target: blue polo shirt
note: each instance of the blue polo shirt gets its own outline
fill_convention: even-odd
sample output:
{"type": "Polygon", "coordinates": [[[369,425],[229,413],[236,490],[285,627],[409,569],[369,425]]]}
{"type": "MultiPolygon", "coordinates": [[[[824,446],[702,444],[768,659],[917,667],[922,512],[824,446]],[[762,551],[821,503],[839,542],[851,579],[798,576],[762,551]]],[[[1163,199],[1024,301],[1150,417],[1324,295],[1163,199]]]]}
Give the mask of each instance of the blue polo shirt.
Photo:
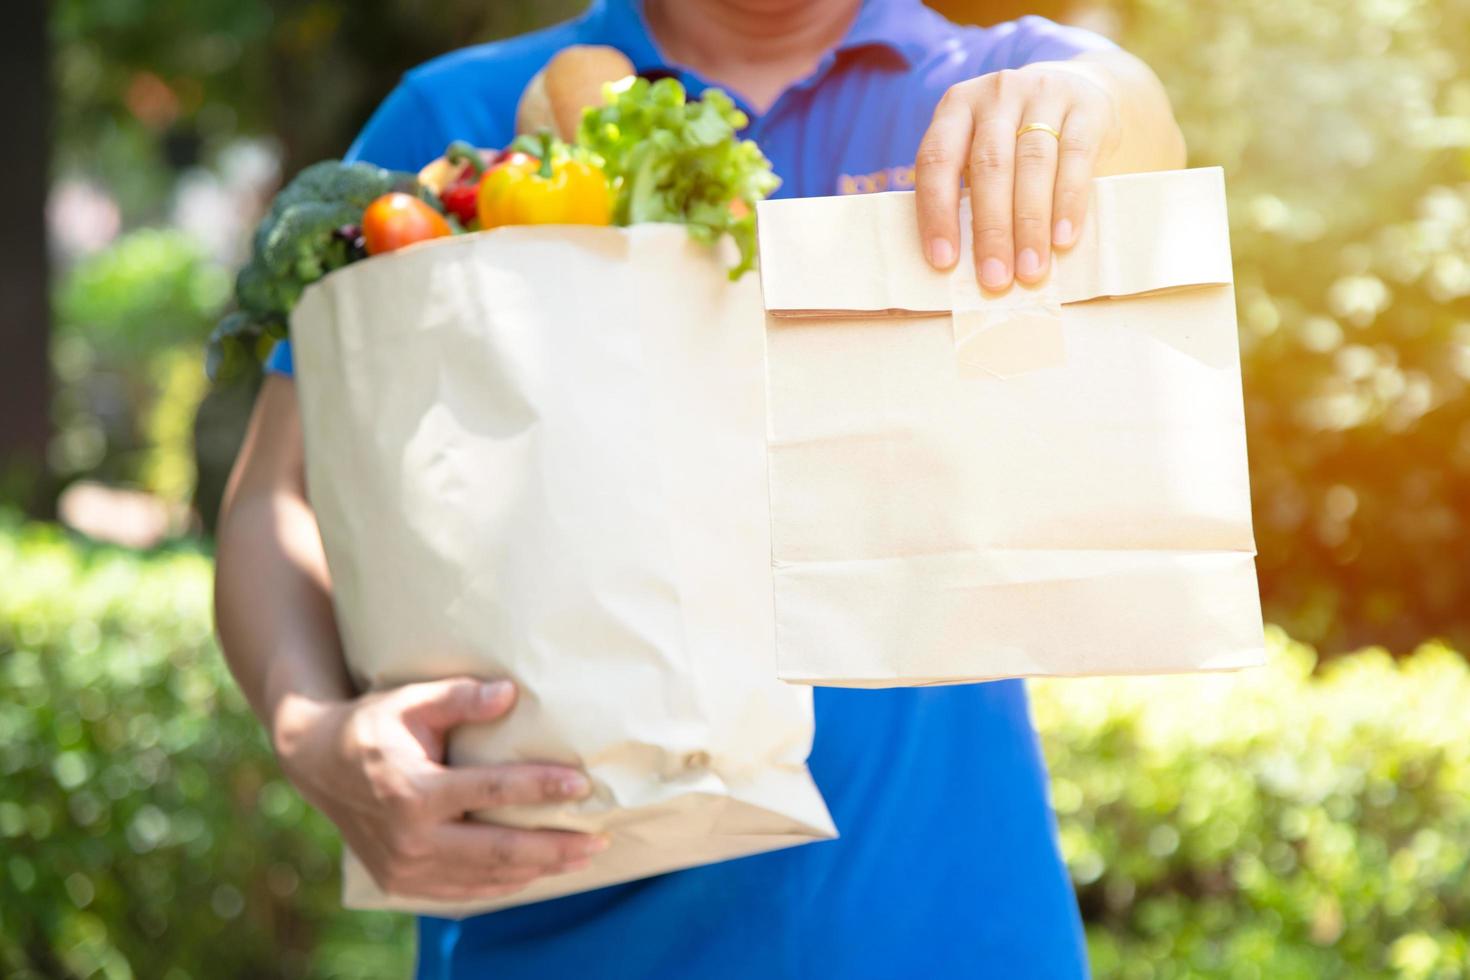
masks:
{"type": "MultiPolygon", "coordinates": [[[[1088,975],[1076,900],[1059,853],[1043,763],[1020,681],[957,687],[871,691],[818,689],[815,698],[817,730],[810,766],[842,833],[841,839],[662,876],[456,922],[421,919],[419,969],[423,978],[640,978],[772,980],[934,978],[1072,979],[1088,975]]],[[[783,181],[780,196],[811,196],[912,188],[915,150],[941,94],[954,83],[990,72],[1111,46],[1095,35],[1032,17],[987,29],[956,27],[914,0],[867,0],[845,39],[763,114],[752,112],[747,135],[760,143],[783,181]]],[[[583,17],[538,33],[458,51],[411,71],[376,112],[348,156],[415,171],[457,138],[499,147],[513,138],[516,103],[526,83],[556,51],[570,44],[609,44],[625,52],[641,72],[672,72],[695,94],[707,83],[663,57],[650,35],[638,0],[597,0],[583,17]]],[[[291,372],[290,347],[282,343],[271,359],[272,370],[291,372]]]]}

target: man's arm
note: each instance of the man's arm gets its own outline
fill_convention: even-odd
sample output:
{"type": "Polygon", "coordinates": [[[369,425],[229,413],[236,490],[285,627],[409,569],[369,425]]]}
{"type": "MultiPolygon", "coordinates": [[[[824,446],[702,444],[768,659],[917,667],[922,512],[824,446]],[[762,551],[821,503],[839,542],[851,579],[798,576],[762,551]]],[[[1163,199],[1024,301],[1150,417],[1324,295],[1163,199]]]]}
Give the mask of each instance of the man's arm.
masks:
{"type": "Polygon", "coordinates": [[[264,383],[244,444],[226,490],[219,523],[216,592],[217,626],[230,667],[248,700],[274,738],[295,739],[304,721],[320,706],[349,699],[355,694],[344,664],[330,598],[329,575],[314,515],[305,497],[304,450],[294,383],[274,373],[264,383]]]}
{"type": "Polygon", "coordinates": [[[251,705],[267,727],[285,773],[308,800],[330,818],[382,887],[395,894],[452,901],[491,898],[517,891],[541,875],[578,869],[607,842],[591,835],[513,829],[465,821],[468,812],[508,805],[560,802],[588,794],[587,778],[572,768],[531,764],[452,768],[443,765],[446,734],[461,724],[493,722],[511,709],[516,694],[510,682],[457,678],[356,697],[346,669],[331,604],[329,575],[317,525],[305,491],[305,454],[294,381],[274,374],[266,380],[226,494],[217,538],[216,623],[227,661],[251,705]]]}
{"type": "Polygon", "coordinates": [[[1035,62],[1018,69],[995,72],[957,84],[946,92],[920,145],[916,162],[916,187],[921,237],[933,266],[949,269],[958,258],[958,206],[961,175],[969,178],[977,276],[988,289],[1003,290],[1015,280],[1037,283],[1049,272],[1052,251],[1076,244],[1086,215],[1089,181],[1096,176],[1184,167],[1185,145],[1162,84],[1146,64],[1123,51],[1088,52],[1066,61],[1035,62]]]}

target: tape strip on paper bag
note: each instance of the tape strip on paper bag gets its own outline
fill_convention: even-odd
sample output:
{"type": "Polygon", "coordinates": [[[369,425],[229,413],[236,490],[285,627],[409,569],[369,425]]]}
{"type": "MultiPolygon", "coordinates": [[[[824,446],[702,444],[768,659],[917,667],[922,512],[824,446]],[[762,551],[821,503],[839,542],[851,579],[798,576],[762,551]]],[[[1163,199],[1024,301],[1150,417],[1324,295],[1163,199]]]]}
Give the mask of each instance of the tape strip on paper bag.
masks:
{"type": "MultiPolygon", "coordinates": [[[[1016,284],[1003,294],[987,298],[977,278],[971,234],[961,234],[960,257],[950,277],[950,305],[958,372],[961,377],[991,376],[1004,379],[1063,364],[1066,360],[1061,305],[1053,275],[1034,287],[1016,284]]],[[[968,231],[971,221],[971,205],[968,198],[961,203],[960,228],[968,231]]]]}

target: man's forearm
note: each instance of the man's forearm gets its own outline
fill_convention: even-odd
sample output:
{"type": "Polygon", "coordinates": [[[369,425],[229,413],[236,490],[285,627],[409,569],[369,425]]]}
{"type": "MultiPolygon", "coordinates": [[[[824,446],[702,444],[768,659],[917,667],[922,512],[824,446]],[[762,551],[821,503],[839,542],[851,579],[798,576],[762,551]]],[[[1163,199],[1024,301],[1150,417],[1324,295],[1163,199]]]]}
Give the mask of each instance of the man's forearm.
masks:
{"type": "Polygon", "coordinates": [[[280,750],[325,705],[351,697],[354,691],[344,664],[329,595],[324,559],[313,515],[304,501],[262,495],[238,499],[222,525],[219,538],[216,592],[217,621],[221,643],[232,672],[280,750]]]}

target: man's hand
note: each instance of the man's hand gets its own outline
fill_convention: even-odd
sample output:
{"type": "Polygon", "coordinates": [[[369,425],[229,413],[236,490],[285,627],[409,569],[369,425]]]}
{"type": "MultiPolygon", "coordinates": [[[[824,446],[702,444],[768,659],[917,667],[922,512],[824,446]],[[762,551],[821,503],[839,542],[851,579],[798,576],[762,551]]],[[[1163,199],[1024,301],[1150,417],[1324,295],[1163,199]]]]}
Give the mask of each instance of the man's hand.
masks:
{"type": "Polygon", "coordinates": [[[417,684],[348,701],[315,702],[297,697],[285,697],[276,711],[273,725],[277,751],[287,775],[309,801],[329,817],[381,887],[398,896],[455,901],[491,899],[518,891],[542,875],[578,870],[607,845],[604,838],[580,833],[520,830],[465,820],[467,812],[509,805],[553,803],[584,798],[591,789],[585,776],[573,768],[526,764],[450,768],[443,764],[446,734],[458,725],[491,722],[507,714],[516,698],[512,683],[458,679],[417,684]]]}
{"type": "Polygon", "coordinates": [[[1068,63],[1044,62],[975,78],[951,87],[941,100],[916,158],[916,182],[921,237],[931,263],[940,269],[952,267],[958,255],[958,197],[962,175],[968,178],[972,202],[976,271],[983,285],[991,290],[1008,288],[1014,277],[1031,284],[1046,276],[1053,246],[1064,249],[1074,242],[1084,219],[1089,185],[1099,157],[1119,139],[1119,116],[1113,95],[1102,85],[1068,63]],[[1041,128],[1018,133],[1033,123],[1048,127],[1060,136],[1041,128]]]}
{"type": "Polygon", "coordinates": [[[310,802],[329,817],[383,889],[405,897],[456,900],[491,899],[519,890],[541,875],[577,869],[606,845],[602,839],[586,834],[526,831],[465,820],[466,813],[508,805],[564,802],[588,795],[587,777],[568,767],[524,764],[451,768],[444,765],[447,732],[461,725],[493,722],[511,710],[516,693],[509,681],[490,683],[464,678],[412,685],[356,698],[341,652],[330,596],[330,578],[317,524],[306,495],[304,443],[294,382],[272,375],[263,384],[221,516],[217,557],[217,622],[225,654],[242,690],[269,729],[284,772],[310,802]]]}

